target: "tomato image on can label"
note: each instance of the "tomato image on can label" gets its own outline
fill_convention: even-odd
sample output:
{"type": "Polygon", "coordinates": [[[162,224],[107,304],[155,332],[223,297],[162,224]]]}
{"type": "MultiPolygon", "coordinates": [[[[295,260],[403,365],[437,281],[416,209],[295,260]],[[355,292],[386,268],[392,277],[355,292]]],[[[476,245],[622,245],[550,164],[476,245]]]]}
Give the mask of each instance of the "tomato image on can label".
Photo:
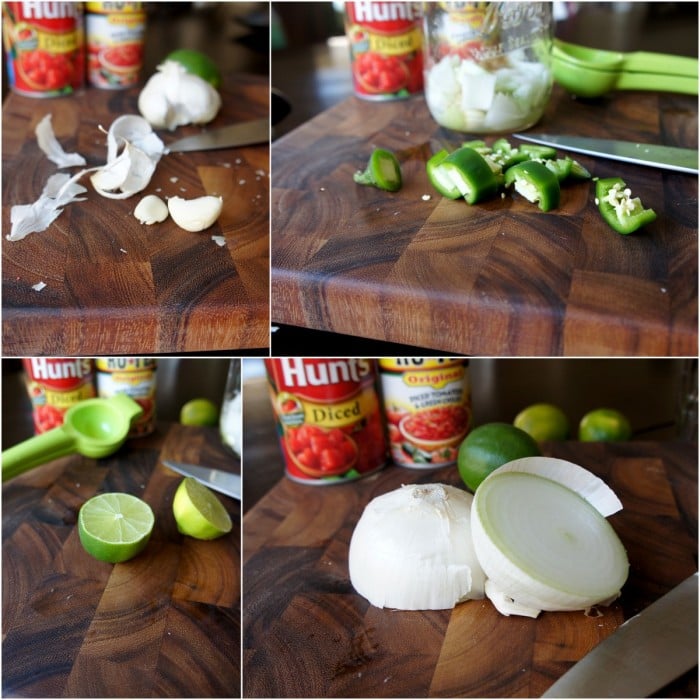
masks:
{"type": "Polygon", "coordinates": [[[383,429],[379,398],[376,388],[377,374],[374,360],[358,358],[311,359],[297,358],[284,358],[277,360],[265,360],[273,408],[288,477],[296,481],[317,485],[335,483],[356,479],[381,469],[387,462],[387,446],[383,429]]]}
{"type": "Polygon", "coordinates": [[[394,463],[403,466],[417,468],[428,468],[456,463],[459,446],[470,429],[471,417],[470,389],[467,360],[447,358],[381,358],[379,362],[385,414],[387,420],[391,453],[394,463]]]}

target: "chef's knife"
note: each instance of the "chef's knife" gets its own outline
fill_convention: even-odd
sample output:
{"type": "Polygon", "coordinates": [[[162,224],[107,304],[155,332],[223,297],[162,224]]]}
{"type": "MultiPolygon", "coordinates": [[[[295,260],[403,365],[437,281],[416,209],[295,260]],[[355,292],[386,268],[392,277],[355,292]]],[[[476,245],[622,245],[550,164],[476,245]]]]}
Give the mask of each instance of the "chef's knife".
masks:
{"type": "Polygon", "coordinates": [[[698,576],[697,572],[638,614],[625,622],[611,635],[599,644],[549,688],[542,697],[575,698],[629,697],[646,698],[698,664],[698,576]]]}
{"type": "Polygon", "coordinates": [[[536,143],[556,147],[564,150],[616,160],[665,169],[689,173],[698,173],[698,151],[694,150],[667,146],[607,139],[560,135],[538,134],[514,134],[515,138],[536,143]]]}
{"type": "Polygon", "coordinates": [[[201,483],[213,489],[238,500],[241,500],[241,479],[240,475],[221,470],[167,460],[163,460],[163,464],[182,475],[192,477],[201,483]]]}
{"type": "Polygon", "coordinates": [[[270,124],[269,117],[257,120],[239,123],[203,132],[197,135],[184,138],[166,146],[166,153],[220,149],[257,144],[270,141],[270,124]]]}

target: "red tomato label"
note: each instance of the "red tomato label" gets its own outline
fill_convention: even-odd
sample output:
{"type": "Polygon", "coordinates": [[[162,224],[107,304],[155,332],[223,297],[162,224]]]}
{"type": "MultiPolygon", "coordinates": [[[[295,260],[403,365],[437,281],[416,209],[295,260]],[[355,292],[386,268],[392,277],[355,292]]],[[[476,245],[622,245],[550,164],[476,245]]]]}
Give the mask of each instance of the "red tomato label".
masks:
{"type": "Polygon", "coordinates": [[[403,98],[422,91],[423,85],[422,22],[419,3],[403,2],[346,2],[346,33],[349,40],[354,89],[357,96],[368,99],[383,100],[403,98]]]}
{"type": "Polygon", "coordinates": [[[24,95],[46,97],[68,94],[83,87],[84,79],[84,53],[82,19],[82,3],[72,2],[5,2],[3,6],[3,36],[7,55],[8,75],[12,89],[24,95]]]}
{"type": "Polygon", "coordinates": [[[352,480],[376,471],[384,466],[388,454],[376,385],[377,377],[375,360],[359,358],[306,359],[302,358],[265,359],[278,433],[288,476],[296,481],[314,484],[326,484],[352,480]]]}
{"type": "Polygon", "coordinates": [[[418,468],[431,468],[455,463],[459,446],[469,430],[471,419],[470,390],[467,361],[449,358],[384,358],[379,361],[385,412],[389,428],[390,444],[393,461],[402,466],[418,468]]]}
{"type": "Polygon", "coordinates": [[[65,412],[77,402],[95,396],[94,377],[94,364],[91,359],[43,358],[31,358],[23,360],[28,393],[32,404],[34,428],[37,435],[62,425],[65,412]]]}

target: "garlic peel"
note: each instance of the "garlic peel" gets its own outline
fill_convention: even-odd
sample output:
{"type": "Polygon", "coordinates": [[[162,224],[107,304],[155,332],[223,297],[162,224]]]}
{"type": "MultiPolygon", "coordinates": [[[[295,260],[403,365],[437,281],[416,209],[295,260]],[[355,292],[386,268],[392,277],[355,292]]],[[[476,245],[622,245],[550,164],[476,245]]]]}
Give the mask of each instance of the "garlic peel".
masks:
{"type": "Polygon", "coordinates": [[[52,115],[50,113],[45,115],[35,128],[35,132],[38,146],[45,154],[50,161],[56,164],[60,168],[86,165],[86,161],[84,157],[77,153],[66,153],[54,134],[51,122],[52,115]]]}
{"type": "Polygon", "coordinates": [[[211,195],[207,195],[192,199],[186,199],[176,196],[168,199],[168,210],[176,224],[187,231],[196,232],[204,230],[213,225],[221,213],[223,205],[223,198],[211,195]]]}
{"type": "Polygon", "coordinates": [[[365,508],[352,535],[349,552],[349,568],[351,584],[374,606],[408,610],[447,609],[468,598],[482,598],[484,594],[484,575],[476,558],[470,535],[470,512],[473,496],[462,490],[443,484],[406,485],[375,498],[365,508]]]}
{"type": "Polygon", "coordinates": [[[135,208],[133,214],[142,224],[150,225],[164,221],[168,216],[168,208],[164,201],[155,195],[147,195],[140,200],[135,208]]]}

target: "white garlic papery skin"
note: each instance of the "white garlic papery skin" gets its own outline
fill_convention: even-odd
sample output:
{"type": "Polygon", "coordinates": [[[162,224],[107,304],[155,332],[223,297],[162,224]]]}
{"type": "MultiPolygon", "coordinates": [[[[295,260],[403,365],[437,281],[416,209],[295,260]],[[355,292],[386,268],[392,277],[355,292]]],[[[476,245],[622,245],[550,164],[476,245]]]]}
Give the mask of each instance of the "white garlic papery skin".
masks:
{"type": "Polygon", "coordinates": [[[168,216],[168,208],[164,201],[155,195],[146,195],[139,202],[133,212],[134,216],[143,224],[149,225],[164,221],[168,216]]]}
{"type": "Polygon", "coordinates": [[[484,598],[485,576],[474,551],[470,530],[470,515],[473,496],[465,491],[443,484],[405,485],[376,498],[367,505],[352,535],[349,551],[349,574],[353,588],[374,606],[406,610],[450,609],[463,600],[484,598]]]}
{"type": "Polygon", "coordinates": [[[179,197],[172,197],[168,199],[168,210],[176,224],[187,231],[196,232],[204,230],[213,225],[222,211],[223,201],[221,197],[207,195],[189,200],[179,197]]]}
{"type": "Polygon", "coordinates": [[[173,130],[181,125],[194,124],[205,124],[214,119],[221,106],[221,97],[212,85],[198,76],[188,73],[182,65],[177,62],[167,60],[156,68],[158,72],[151,76],[139,95],[138,106],[140,112],[153,127],[173,130]]]}

